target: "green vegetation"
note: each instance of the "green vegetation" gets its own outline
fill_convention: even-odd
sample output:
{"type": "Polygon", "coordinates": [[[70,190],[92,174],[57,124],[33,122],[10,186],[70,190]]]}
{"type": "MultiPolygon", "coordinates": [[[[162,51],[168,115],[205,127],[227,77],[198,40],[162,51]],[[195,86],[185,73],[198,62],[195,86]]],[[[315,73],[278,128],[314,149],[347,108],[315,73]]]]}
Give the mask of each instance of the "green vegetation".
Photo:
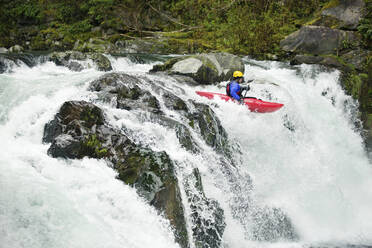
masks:
{"type": "Polygon", "coordinates": [[[279,52],[279,41],[302,25],[311,20],[313,14],[324,6],[329,1],[325,0],[306,0],[302,1],[290,0],[283,1],[271,0],[258,0],[254,1],[238,0],[201,0],[197,1],[177,0],[170,1],[140,0],[31,0],[27,1],[19,0],[5,0],[0,3],[0,38],[0,46],[8,47],[15,44],[25,45],[26,42],[30,42],[28,49],[39,50],[64,50],[72,48],[77,40],[85,42],[94,37],[113,42],[134,37],[164,37],[168,46],[176,51],[179,46],[185,47],[192,52],[200,52],[208,50],[218,50],[256,55],[279,52]]]}
{"type": "Polygon", "coordinates": [[[102,147],[102,144],[98,139],[95,133],[91,135],[87,135],[85,138],[85,140],[82,144],[82,149],[86,150],[87,154],[88,154],[93,157],[100,158],[106,157],[108,154],[108,149],[102,147]]]}
{"type": "Polygon", "coordinates": [[[360,21],[358,28],[359,33],[361,34],[364,39],[365,45],[367,47],[370,49],[372,49],[372,0],[365,0],[366,6],[366,11],[367,15],[360,21]]]}

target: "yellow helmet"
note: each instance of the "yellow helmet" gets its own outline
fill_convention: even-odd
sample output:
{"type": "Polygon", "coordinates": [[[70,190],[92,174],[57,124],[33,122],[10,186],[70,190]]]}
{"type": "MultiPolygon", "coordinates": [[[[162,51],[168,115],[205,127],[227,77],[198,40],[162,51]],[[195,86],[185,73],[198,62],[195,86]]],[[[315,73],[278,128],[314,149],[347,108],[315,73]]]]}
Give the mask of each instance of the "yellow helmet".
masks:
{"type": "Polygon", "coordinates": [[[238,78],[243,77],[243,73],[239,71],[235,71],[233,74],[233,75],[234,78],[238,78]]]}

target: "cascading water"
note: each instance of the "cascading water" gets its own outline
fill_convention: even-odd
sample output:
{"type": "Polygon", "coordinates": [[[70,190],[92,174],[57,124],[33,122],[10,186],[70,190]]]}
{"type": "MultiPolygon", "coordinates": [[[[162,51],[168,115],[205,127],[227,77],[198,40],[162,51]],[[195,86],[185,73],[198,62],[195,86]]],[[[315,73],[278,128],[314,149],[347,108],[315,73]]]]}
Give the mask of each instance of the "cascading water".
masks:
{"type": "MultiPolygon", "coordinates": [[[[200,172],[206,197],[217,200],[224,211],[226,225],[221,246],[230,248],[243,247],[299,247],[308,246],[365,245],[372,244],[372,183],[369,179],[372,174],[371,165],[363,149],[362,139],[355,127],[357,106],[350,97],[346,96],[337,82],[340,74],[336,71],[325,71],[316,66],[306,66],[290,67],[282,63],[272,62],[262,62],[246,59],[246,77],[255,79],[248,94],[267,100],[282,102],[286,106],[278,112],[267,114],[250,113],[245,107],[219,100],[210,101],[195,94],[195,90],[223,92],[223,88],[216,86],[193,86],[179,83],[170,76],[147,74],[152,67],[152,63],[140,64],[132,62],[127,58],[109,57],[115,71],[128,73],[141,79],[143,89],[151,90],[154,85],[162,90],[152,92],[157,98],[165,115],[188,126],[183,115],[166,107],[161,95],[168,91],[178,96],[192,108],[191,100],[209,105],[216,114],[227,134],[229,142],[228,153],[208,146],[198,131],[190,129],[191,135],[201,152],[196,154],[183,148],[174,130],[150,119],[145,113],[117,109],[98,100],[96,94],[87,90],[89,82],[104,74],[92,68],[79,72],[72,72],[47,61],[29,69],[25,64],[14,65],[4,74],[0,74],[0,135],[2,139],[0,153],[0,183],[2,191],[0,195],[0,247],[177,247],[169,223],[136,194],[135,190],[117,180],[115,171],[108,167],[104,161],[95,159],[69,160],[51,158],[47,153],[48,145],[42,144],[43,128],[66,100],[84,100],[93,102],[104,110],[111,125],[125,130],[132,140],[156,151],[166,151],[175,164],[183,199],[189,234],[194,227],[190,219],[192,209],[186,199],[185,181],[196,167],[200,172]],[[277,224],[277,218],[288,218],[293,227],[277,224]],[[279,230],[271,230],[273,226],[279,230]]],[[[208,220],[212,214],[205,209],[198,213],[208,220]]]]}

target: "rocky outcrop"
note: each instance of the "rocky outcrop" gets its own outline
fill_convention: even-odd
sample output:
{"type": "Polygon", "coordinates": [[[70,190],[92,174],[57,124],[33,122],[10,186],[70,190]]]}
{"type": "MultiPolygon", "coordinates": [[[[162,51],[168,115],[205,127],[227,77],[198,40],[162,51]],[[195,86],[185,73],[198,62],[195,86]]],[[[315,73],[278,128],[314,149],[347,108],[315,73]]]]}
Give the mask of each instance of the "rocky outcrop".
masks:
{"type": "Polygon", "coordinates": [[[357,47],[360,42],[360,38],[354,32],[341,30],[333,29],[327,27],[317,26],[304,26],[299,30],[291,34],[280,42],[280,46],[284,51],[297,53],[305,53],[317,55],[326,54],[336,54],[340,51],[347,48],[357,47]]]}
{"type": "Polygon", "coordinates": [[[14,65],[18,65],[25,64],[29,67],[33,67],[40,63],[42,63],[48,60],[48,56],[41,55],[37,55],[26,53],[7,53],[5,54],[0,54],[0,73],[2,73],[6,71],[11,71],[11,70],[14,65]]]}
{"type": "Polygon", "coordinates": [[[212,53],[210,54],[203,54],[188,56],[178,57],[167,61],[161,65],[155,65],[151,71],[151,72],[155,72],[164,71],[171,75],[181,75],[188,76],[192,78],[200,84],[211,84],[229,80],[232,76],[233,72],[237,70],[244,72],[244,66],[243,62],[241,58],[237,56],[225,53],[212,53]]]}
{"type": "MultiPolygon", "coordinates": [[[[217,151],[228,157],[231,157],[227,135],[218,118],[211,108],[207,105],[194,102],[187,103],[195,110],[191,111],[187,104],[180,98],[172,93],[163,89],[155,84],[152,84],[152,90],[161,95],[164,103],[165,107],[173,111],[181,112],[182,115],[186,117],[189,124],[189,128],[179,122],[164,115],[164,111],[161,107],[158,99],[147,89],[141,88],[141,83],[139,79],[129,75],[120,73],[109,73],[90,83],[90,90],[98,92],[98,96],[102,101],[113,104],[117,108],[144,112],[152,114],[146,116],[152,121],[175,130],[180,143],[184,148],[195,153],[199,153],[199,148],[193,139],[188,128],[198,131],[206,143],[217,151]]],[[[144,78],[150,83],[152,82],[144,78]]]]}
{"type": "Polygon", "coordinates": [[[305,55],[296,55],[290,62],[291,65],[297,65],[305,63],[306,64],[318,64],[326,66],[343,70],[348,70],[347,66],[340,62],[341,61],[335,57],[337,56],[323,56],[305,55]]]}
{"type": "Polygon", "coordinates": [[[88,59],[91,59],[94,63],[99,71],[108,71],[112,70],[112,68],[111,63],[108,58],[101,54],[97,53],[84,53],[77,51],[68,51],[64,52],[55,52],[50,55],[50,60],[54,62],[57,65],[66,67],[73,71],[80,71],[84,69],[83,64],[82,66],[81,61],[88,59]]]}
{"type": "Polygon", "coordinates": [[[363,11],[365,4],[364,0],[339,0],[339,5],[333,6],[325,9],[321,12],[322,17],[330,17],[335,19],[339,22],[336,25],[337,28],[353,30],[356,30],[357,27],[364,14],[363,11]]]}
{"type": "Polygon", "coordinates": [[[150,149],[137,145],[133,142],[122,132],[109,126],[105,120],[103,111],[96,106],[90,103],[82,101],[71,101],[63,104],[55,118],[46,125],[44,131],[43,142],[52,144],[48,150],[48,154],[54,157],[77,159],[85,157],[98,158],[103,158],[110,162],[114,168],[118,171],[118,178],[124,182],[136,188],[139,194],[145,198],[168,218],[175,229],[175,240],[183,247],[188,247],[188,240],[181,195],[174,169],[173,163],[165,152],[155,152],[150,149]]]}
{"type": "Polygon", "coordinates": [[[195,246],[198,248],[211,247],[209,248],[220,247],[224,230],[226,226],[224,219],[224,212],[217,201],[207,198],[204,192],[201,177],[198,169],[196,168],[185,180],[186,193],[191,210],[191,216],[193,237],[195,241],[195,246]]]}

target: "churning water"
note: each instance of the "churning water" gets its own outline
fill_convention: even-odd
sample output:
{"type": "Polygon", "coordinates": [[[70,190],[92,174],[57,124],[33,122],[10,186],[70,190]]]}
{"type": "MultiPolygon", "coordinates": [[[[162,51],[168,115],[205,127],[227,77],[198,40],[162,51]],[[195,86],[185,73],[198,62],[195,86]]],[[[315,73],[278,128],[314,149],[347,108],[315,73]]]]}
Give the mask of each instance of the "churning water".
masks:
{"type": "MultiPolygon", "coordinates": [[[[177,95],[185,101],[190,99],[210,105],[220,120],[227,133],[232,153],[231,158],[226,158],[207,145],[197,132],[190,131],[202,152],[197,155],[187,152],[179,143],[175,131],[143,119],[138,113],[113,108],[108,104],[94,102],[104,110],[111,125],[130,129],[134,141],[145,145],[156,151],[166,151],[175,163],[180,183],[195,168],[199,169],[207,197],[216,199],[224,210],[226,225],[222,246],[231,248],[250,247],[295,247],[348,245],[372,245],[372,168],[363,148],[363,142],[355,125],[357,121],[356,103],[344,93],[338,82],[339,72],[306,65],[291,67],[283,63],[257,61],[246,59],[245,79],[255,79],[248,94],[267,100],[280,102],[286,104],[281,110],[268,114],[251,113],[245,107],[216,99],[212,101],[202,98],[195,94],[195,90],[224,92],[224,88],[217,86],[192,86],[180,83],[167,76],[149,74],[152,63],[140,64],[132,62],[127,58],[116,58],[110,57],[114,70],[149,79],[160,87],[177,95]],[[253,231],[260,219],[252,217],[252,209],[262,209],[266,207],[280,209],[290,218],[298,237],[292,241],[277,240],[269,242],[258,240],[253,231]]],[[[135,193],[134,189],[115,179],[116,173],[102,161],[93,159],[69,160],[51,158],[47,154],[48,145],[42,144],[43,126],[57,113],[63,102],[70,100],[96,101],[95,93],[87,91],[88,83],[104,74],[88,64],[83,72],[72,72],[47,61],[29,69],[25,64],[11,65],[11,69],[0,77],[0,248],[33,247],[177,247],[169,223],[135,193]]],[[[181,122],[186,121],[179,113],[166,109],[161,101],[165,114],[181,122]]],[[[150,89],[148,82],[144,80],[143,87],[150,89]]],[[[185,200],[186,215],[190,211],[185,200]]],[[[189,231],[192,224],[188,222],[189,231]]]]}

